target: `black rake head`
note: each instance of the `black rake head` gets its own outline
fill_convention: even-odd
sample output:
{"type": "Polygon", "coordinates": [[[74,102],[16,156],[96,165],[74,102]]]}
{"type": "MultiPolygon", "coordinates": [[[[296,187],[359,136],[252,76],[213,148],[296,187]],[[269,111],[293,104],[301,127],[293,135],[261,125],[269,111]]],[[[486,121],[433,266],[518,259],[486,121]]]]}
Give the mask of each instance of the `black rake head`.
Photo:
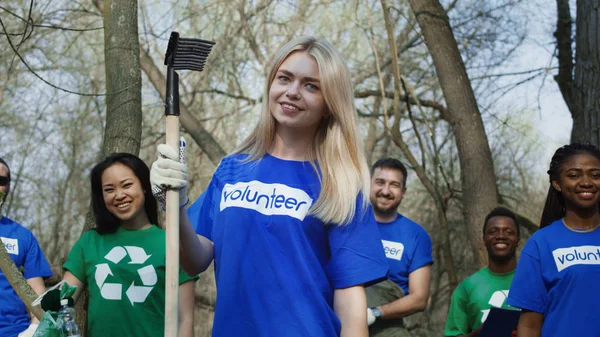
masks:
{"type": "Polygon", "coordinates": [[[169,41],[165,57],[164,64],[175,70],[187,70],[202,71],[206,60],[215,42],[206,40],[190,38],[180,38],[178,32],[172,32],[169,41]]]}

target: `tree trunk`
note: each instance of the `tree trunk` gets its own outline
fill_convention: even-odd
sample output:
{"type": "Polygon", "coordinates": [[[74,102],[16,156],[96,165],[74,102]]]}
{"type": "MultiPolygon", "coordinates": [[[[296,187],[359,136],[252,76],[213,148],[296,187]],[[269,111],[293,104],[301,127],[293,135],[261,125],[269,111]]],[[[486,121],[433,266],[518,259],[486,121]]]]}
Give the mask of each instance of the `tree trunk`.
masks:
{"type": "Polygon", "coordinates": [[[600,5],[598,0],[577,0],[576,29],[576,47],[575,60],[573,64],[572,45],[572,20],[568,0],[557,0],[557,29],[555,34],[557,41],[559,72],[555,78],[573,118],[573,126],[571,136],[571,142],[590,142],[600,147],[600,5]]]}
{"type": "Polygon", "coordinates": [[[137,0],[104,0],[104,28],[106,85],[107,99],[106,126],[104,135],[102,152],[104,156],[108,155],[114,152],[128,152],[136,155],[139,153],[142,128],[141,95],[141,75],[139,53],[139,45],[137,23],[137,0]]]}
{"type": "Polygon", "coordinates": [[[435,0],[409,0],[434,63],[439,80],[447,105],[447,114],[445,119],[449,122],[455,135],[461,169],[461,176],[463,195],[463,204],[464,218],[468,228],[469,238],[480,268],[487,264],[487,254],[482,243],[482,222],[488,212],[498,204],[499,199],[492,157],[482,120],[471,85],[446,13],[439,1],[435,0]]]}
{"type": "Polygon", "coordinates": [[[575,88],[574,107],[579,113],[579,118],[574,122],[574,126],[571,137],[572,141],[588,141],[600,147],[600,3],[596,0],[578,0],[577,3],[575,81],[575,88]]]}
{"type": "MultiPolygon", "coordinates": [[[[138,155],[140,149],[142,129],[141,86],[141,76],[139,52],[137,5],[137,0],[106,0],[102,3],[98,0],[93,3],[100,9],[103,14],[105,47],[106,99],[107,108],[106,113],[106,123],[101,155],[101,159],[114,152],[125,152],[138,155]]],[[[77,314],[76,319],[83,337],[87,334],[87,311],[89,295],[86,290],[81,295],[76,305],[77,314]]],[[[86,216],[86,221],[83,232],[95,226],[91,206],[86,216]]]]}

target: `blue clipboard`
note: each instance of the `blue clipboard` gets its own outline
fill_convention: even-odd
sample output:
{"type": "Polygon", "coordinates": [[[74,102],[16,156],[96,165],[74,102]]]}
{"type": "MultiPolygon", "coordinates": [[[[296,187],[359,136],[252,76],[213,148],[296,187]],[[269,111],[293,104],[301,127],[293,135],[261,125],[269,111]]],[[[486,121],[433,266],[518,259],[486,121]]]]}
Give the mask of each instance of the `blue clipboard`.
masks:
{"type": "Polygon", "coordinates": [[[486,320],[483,325],[480,335],[482,337],[512,337],[512,331],[516,330],[521,312],[520,310],[515,310],[492,307],[486,320]]]}

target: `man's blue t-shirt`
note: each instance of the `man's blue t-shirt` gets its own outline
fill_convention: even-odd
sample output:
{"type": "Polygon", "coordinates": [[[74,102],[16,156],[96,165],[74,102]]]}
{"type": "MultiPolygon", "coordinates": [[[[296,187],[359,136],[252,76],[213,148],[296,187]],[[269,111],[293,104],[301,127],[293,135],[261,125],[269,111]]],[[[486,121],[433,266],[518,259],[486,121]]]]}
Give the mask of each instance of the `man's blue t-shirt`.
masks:
{"type": "MultiPolygon", "coordinates": [[[[2,244],[17,267],[22,268],[25,279],[37,277],[48,277],[52,276],[52,271],[42,252],[36,239],[30,231],[14,221],[6,217],[0,218],[0,238],[2,244]]],[[[0,271],[0,336],[14,337],[27,328],[30,323],[30,319],[25,305],[16,293],[1,270],[0,271]]]]}
{"type": "Polygon", "coordinates": [[[388,278],[393,281],[401,287],[407,296],[409,292],[408,279],[409,274],[422,267],[433,263],[432,254],[432,243],[430,237],[423,227],[405,216],[398,214],[397,218],[393,221],[388,223],[377,222],[379,229],[384,249],[389,265],[389,273],[388,278]]]}
{"type": "Polygon", "coordinates": [[[381,249],[380,238],[371,207],[362,207],[362,197],[357,197],[357,214],[350,223],[343,226],[335,224],[327,225],[307,212],[320,194],[320,184],[317,174],[309,162],[281,160],[268,154],[258,161],[242,162],[246,155],[234,155],[223,159],[206,191],[187,211],[197,233],[214,242],[214,254],[217,297],[212,336],[220,337],[241,336],[249,337],[258,336],[314,337],[339,336],[341,325],[333,309],[334,290],[375,282],[385,278],[388,267],[381,249]]]}
{"type": "Polygon", "coordinates": [[[600,229],[587,233],[577,233],[567,228],[560,219],[534,233],[523,248],[509,294],[508,305],[543,314],[544,318],[541,335],[557,337],[588,336],[600,336],[600,322],[596,308],[600,300],[600,288],[597,283],[600,278],[600,229]]]}

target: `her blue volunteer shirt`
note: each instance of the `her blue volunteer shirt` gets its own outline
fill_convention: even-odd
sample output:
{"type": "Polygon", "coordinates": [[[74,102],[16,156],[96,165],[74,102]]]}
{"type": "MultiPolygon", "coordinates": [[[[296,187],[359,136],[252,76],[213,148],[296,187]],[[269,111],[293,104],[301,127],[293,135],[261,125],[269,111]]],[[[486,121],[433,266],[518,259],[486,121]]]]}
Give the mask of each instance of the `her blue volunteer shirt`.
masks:
{"type": "Polygon", "coordinates": [[[340,336],[340,323],[333,310],[334,290],[378,281],[385,277],[388,269],[372,209],[362,207],[362,197],[357,198],[357,214],[346,226],[328,225],[307,213],[320,194],[320,184],[317,174],[309,162],[287,161],[268,155],[255,162],[241,162],[247,155],[233,155],[223,159],[204,194],[189,208],[188,214],[198,233],[214,242],[214,254],[217,297],[212,336],[220,337],[241,336],[272,336],[301,337],[340,336]]]}
{"type": "MultiPolygon", "coordinates": [[[[2,244],[17,267],[19,268],[23,267],[25,280],[36,277],[48,277],[52,276],[52,271],[42,252],[36,239],[30,231],[14,221],[6,217],[0,218],[0,238],[2,244]]],[[[30,319],[25,305],[16,293],[1,270],[0,271],[0,336],[5,337],[15,337],[21,332],[27,328],[30,323],[30,319]]]]}
{"type": "Polygon", "coordinates": [[[560,219],[534,233],[523,248],[509,294],[508,305],[544,314],[544,319],[541,336],[565,337],[580,336],[600,336],[600,322],[596,308],[600,300],[600,288],[597,283],[600,278],[600,229],[587,233],[579,233],[569,230],[560,219]]]}
{"type": "Polygon", "coordinates": [[[385,223],[377,222],[379,229],[385,254],[389,264],[389,273],[388,278],[393,281],[401,287],[406,295],[409,295],[408,275],[414,271],[420,268],[433,263],[432,254],[432,243],[430,237],[423,227],[399,213],[397,217],[393,222],[385,223]]]}

